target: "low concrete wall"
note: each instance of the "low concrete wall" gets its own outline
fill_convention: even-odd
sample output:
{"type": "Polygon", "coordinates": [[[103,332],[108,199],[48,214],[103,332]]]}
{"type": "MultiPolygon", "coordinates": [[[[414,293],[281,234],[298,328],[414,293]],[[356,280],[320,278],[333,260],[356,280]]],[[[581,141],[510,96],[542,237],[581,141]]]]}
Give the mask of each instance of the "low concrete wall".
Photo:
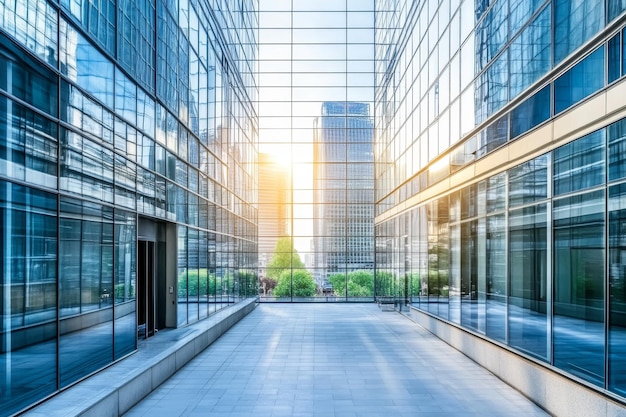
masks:
{"type": "Polygon", "coordinates": [[[611,417],[626,416],[626,406],[610,398],[610,394],[593,389],[572,377],[568,377],[556,370],[533,361],[478,336],[421,311],[412,308],[407,317],[414,321],[497,376],[506,383],[520,392],[552,415],[565,417],[578,416],[611,417]]]}
{"type": "Polygon", "coordinates": [[[125,359],[101,371],[53,397],[26,413],[24,415],[45,417],[66,416],[108,416],[115,417],[124,414],[187,363],[253,310],[257,304],[258,299],[248,299],[228,307],[205,319],[188,327],[162,332],[140,344],[139,350],[125,359]]]}

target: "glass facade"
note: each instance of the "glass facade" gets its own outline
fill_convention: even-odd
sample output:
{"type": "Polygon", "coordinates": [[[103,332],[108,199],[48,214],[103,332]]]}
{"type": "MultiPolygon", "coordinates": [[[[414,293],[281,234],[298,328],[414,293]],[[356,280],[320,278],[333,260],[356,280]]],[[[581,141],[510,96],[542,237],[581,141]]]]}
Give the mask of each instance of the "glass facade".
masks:
{"type": "Polygon", "coordinates": [[[274,157],[275,172],[282,172],[279,178],[259,183],[260,210],[259,224],[276,224],[265,229],[259,239],[261,266],[260,277],[263,289],[261,301],[299,301],[326,302],[374,300],[374,190],[373,124],[374,106],[374,0],[326,0],[311,2],[300,0],[260,0],[259,59],[259,123],[260,151],[274,157]],[[291,207],[286,228],[274,207],[281,201],[288,201],[291,207]]]}
{"type": "Polygon", "coordinates": [[[391,279],[395,297],[426,313],[495,342],[530,359],[574,377],[599,390],[622,396],[626,393],[624,374],[624,278],[621,255],[625,155],[622,148],[626,118],[623,95],[612,91],[624,82],[624,9],[621,2],[587,1],[513,1],[413,2],[401,0],[381,0],[376,2],[376,215],[377,285],[391,279]],[[578,127],[577,114],[592,114],[583,128],[578,127]],[[601,94],[620,96],[605,108],[601,94]]]}
{"type": "Polygon", "coordinates": [[[261,301],[374,301],[384,297],[456,326],[626,402],[626,226],[626,108],[623,91],[626,79],[626,2],[602,0],[317,0],[0,0],[0,316],[0,414],[14,414],[137,350],[138,338],[151,337],[161,328],[187,326],[245,298],[260,296],[261,301]]]}
{"type": "Polygon", "coordinates": [[[258,7],[254,0],[231,2],[174,0],[117,1],[67,0],[1,0],[0,5],[0,267],[0,415],[14,414],[136,350],[138,337],[152,336],[159,328],[182,326],[199,320],[232,303],[257,295],[257,165],[258,140],[257,97],[258,7]]]}

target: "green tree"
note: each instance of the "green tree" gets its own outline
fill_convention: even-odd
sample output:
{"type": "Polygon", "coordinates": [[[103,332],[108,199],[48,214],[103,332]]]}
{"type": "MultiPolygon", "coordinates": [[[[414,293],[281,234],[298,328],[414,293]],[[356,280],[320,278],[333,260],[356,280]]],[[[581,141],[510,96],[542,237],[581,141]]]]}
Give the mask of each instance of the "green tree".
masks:
{"type": "Polygon", "coordinates": [[[291,291],[293,287],[293,297],[310,297],[316,295],[316,284],[310,272],[304,269],[291,270],[287,269],[281,273],[278,279],[278,283],[273,293],[276,297],[287,297],[291,296],[291,291]]]}
{"type": "Polygon", "coordinates": [[[306,268],[297,251],[294,247],[292,238],[288,237],[284,237],[279,239],[278,240],[274,252],[271,259],[266,268],[266,276],[280,283],[279,279],[283,272],[292,270],[306,268]]]}
{"type": "MultiPolygon", "coordinates": [[[[373,280],[374,276],[372,271],[353,271],[347,274],[347,282],[348,296],[353,297],[371,297],[373,294],[373,280]]],[[[334,292],[336,296],[345,297],[346,295],[346,275],[342,273],[338,273],[329,276],[328,281],[332,284],[334,292]]]]}

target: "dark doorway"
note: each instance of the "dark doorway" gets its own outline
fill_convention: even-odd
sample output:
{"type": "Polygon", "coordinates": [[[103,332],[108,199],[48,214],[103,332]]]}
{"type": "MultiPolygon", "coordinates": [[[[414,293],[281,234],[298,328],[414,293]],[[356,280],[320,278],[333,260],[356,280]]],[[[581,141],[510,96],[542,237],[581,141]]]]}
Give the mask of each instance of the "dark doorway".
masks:
{"type": "Polygon", "coordinates": [[[139,338],[145,338],[153,336],[155,332],[155,318],[156,314],[155,303],[155,242],[142,240],[139,240],[137,246],[138,250],[137,267],[137,314],[138,334],[139,338]]]}

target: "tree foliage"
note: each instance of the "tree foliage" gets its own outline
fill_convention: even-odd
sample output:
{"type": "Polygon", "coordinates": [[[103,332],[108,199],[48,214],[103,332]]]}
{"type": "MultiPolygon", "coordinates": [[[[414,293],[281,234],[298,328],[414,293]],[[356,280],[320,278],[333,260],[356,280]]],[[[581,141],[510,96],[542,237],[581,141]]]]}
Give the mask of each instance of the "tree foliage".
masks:
{"type": "Polygon", "coordinates": [[[271,259],[266,268],[266,276],[280,283],[280,277],[284,271],[289,271],[292,269],[306,268],[297,251],[294,247],[292,238],[288,237],[284,237],[279,239],[278,240],[274,252],[271,259]]]}
{"type": "Polygon", "coordinates": [[[278,279],[278,283],[273,293],[276,297],[288,297],[292,295],[291,291],[293,288],[293,297],[310,297],[316,295],[316,285],[311,273],[304,269],[295,269],[293,270],[284,270],[280,275],[278,279]]]}
{"type": "MultiPolygon", "coordinates": [[[[370,271],[353,271],[347,274],[347,288],[349,297],[369,297],[373,296],[374,273],[370,271]]],[[[346,274],[340,273],[329,276],[328,280],[332,285],[335,296],[346,297],[346,274]]]]}

